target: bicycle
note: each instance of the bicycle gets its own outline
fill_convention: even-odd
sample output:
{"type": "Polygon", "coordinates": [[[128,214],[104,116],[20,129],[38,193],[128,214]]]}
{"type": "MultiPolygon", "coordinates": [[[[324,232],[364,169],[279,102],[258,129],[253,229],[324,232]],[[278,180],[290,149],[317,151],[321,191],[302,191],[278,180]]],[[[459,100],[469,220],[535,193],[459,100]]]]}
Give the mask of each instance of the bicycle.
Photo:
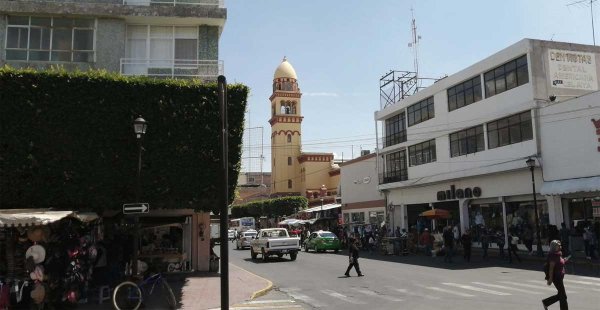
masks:
{"type": "Polygon", "coordinates": [[[163,276],[159,272],[141,281],[141,284],[137,284],[131,281],[125,281],[119,284],[114,290],[112,298],[113,305],[116,310],[138,310],[143,301],[143,295],[147,296],[152,295],[157,284],[159,284],[166,299],[169,309],[176,309],[177,302],[174,294],[171,288],[163,276]],[[146,286],[151,286],[149,291],[146,290],[146,286]]]}

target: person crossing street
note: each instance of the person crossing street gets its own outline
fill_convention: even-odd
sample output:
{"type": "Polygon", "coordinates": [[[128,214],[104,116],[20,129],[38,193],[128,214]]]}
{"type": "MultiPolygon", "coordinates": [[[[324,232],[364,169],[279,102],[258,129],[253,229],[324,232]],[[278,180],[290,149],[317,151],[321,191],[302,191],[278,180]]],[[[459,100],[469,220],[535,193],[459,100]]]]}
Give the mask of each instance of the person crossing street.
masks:
{"type": "Polygon", "coordinates": [[[349,265],[345,273],[345,276],[350,277],[349,273],[352,268],[353,267],[354,267],[359,277],[362,277],[363,275],[360,269],[358,261],[359,255],[359,243],[358,239],[353,239],[351,242],[349,250],[349,265]]]}

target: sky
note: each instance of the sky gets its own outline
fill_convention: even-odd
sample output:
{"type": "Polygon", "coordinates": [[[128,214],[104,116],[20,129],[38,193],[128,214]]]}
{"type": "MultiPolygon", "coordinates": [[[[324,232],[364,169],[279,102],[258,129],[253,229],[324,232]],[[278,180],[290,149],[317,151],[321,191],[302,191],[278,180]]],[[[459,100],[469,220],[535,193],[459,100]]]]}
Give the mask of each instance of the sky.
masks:
{"type": "MultiPolygon", "coordinates": [[[[588,44],[593,44],[592,17],[589,0],[453,0],[225,0],[227,20],[220,39],[219,57],[223,62],[228,83],[242,83],[250,88],[246,118],[246,127],[251,135],[242,155],[244,171],[270,172],[270,100],[274,72],[285,56],[296,71],[302,95],[302,152],[333,152],[336,159],[348,160],[360,156],[360,150],[374,151],[376,147],[376,126],[373,114],[380,109],[380,78],[391,70],[414,71],[413,51],[408,45],[411,41],[411,22],[414,14],[418,34],[421,38],[418,47],[419,76],[423,77],[440,78],[457,72],[525,38],[588,44]],[[258,158],[262,153],[264,160],[258,158]]],[[[593,15],[596,28],[600,28],[600,1],[593,3],[593,15]]],[[[596,30],[596,40],[600,45],[600,31],[596,30]]]]}

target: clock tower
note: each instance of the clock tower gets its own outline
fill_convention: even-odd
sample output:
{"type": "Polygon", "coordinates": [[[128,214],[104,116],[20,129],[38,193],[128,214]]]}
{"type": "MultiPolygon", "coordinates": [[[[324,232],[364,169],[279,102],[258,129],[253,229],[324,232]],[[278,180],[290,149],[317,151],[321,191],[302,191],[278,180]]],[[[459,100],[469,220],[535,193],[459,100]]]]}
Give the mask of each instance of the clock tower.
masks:
{"type": "Polygon", "coordinates": [[[296,72],[290,63],[284,57],[281,63],[277,68],[274,74],[273,83],[272,87],[273,91],[270,97],[271,109],[271,117],[269,121],[271,128],[271,166],[272,172],[271,183],[271,196],[281,196],[302,195],[302,184],[299,158],[301,154],[301,123],[303,119],[301,115],[301,93],[298,84],[296,72]]]}

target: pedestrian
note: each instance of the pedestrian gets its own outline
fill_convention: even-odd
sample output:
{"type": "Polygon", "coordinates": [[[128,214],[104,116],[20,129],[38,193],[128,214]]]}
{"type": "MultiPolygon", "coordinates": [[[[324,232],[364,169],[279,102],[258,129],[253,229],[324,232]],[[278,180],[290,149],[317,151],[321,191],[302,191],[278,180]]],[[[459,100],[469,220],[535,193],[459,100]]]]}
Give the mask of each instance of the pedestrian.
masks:
{"type": "Polygon", "coordinates": [[[504,252],[505,240],[505,235],[501,231],[497,231],[496,234],[496,243],[499,249],[499,256],[502,258],[506,257],[505,256],[504,252]]]}
{"type": "Polygon", "coordinates": [[[483,252],[483,259],[486,260],[487,260],[488,256],[489,240],[489,232],[486,230],[488,229],[483,229],[482,233],[480,237],[481,244],[483,252]]]}
{"type": "Polygon", "coordinates": [[[509,232],[508,240],[509,242],[508,249],[509,263],[512,263],[512,256],[513,254],[518,261],[519,262],[521,262],[521,260],[517,253],[517,247],[519,239],[518,237],[514,235],[514,231],[509,232]]]}
{"type": "Polygon", "coordinates": [[[373,254],[375,246],[375,239],[372,234],[371,234],[368,240],[368,242],[369,250],[370,254],[373,254]]]}
{"type": "Polygon", "coordinates": [[[420,237],[420,243],[425,246],[426,255],[428,256],[432,256],[433,237],[430,233],[428,228],[425,228],[423,233],[420,237]]]}
{"type": "Polygon", "coordinates": [[[585,254],[587,259],[591,259],[592,254],[591,253],[591,244],[593,239],[593,235],[589,226],[588,226],[584,228],[583,237],[585,254]]]}
{"type": "Polygon", "coordinates": [[[471,254],[472,240],[469,229],[467,229],[463,234],[461,237],[461,241],[463,248],[463,258],[468,262],[470,262],[471,254]]]}
{"type": "Polygon", "coordinates": [[[454,240],[454,244],[458,246],[458,245],[460,242],[461,235],[459,227],[457,223],[452,229],[452,232],[454,240]]]}
{"type": "Polygon", "coordinates": [[[444,262],[452,263],[452,259],[454,243],[454,238],[452,230],[453,229],[449,226],[445,228],[443,235],[444,249],[445,253],[444,262]]]}
{"type": "Polygon", "coordinates": [[[358,264],[359,252],[359,243],[358,239],[354,239],[350,241],[349,256],[349,265],[344,275],[347,277],[351,277],[349,273],[353,266],[354,267],[359,277],[362,277],[363,275],[360,270],[359,263],[358,264]]]}
{"type": "Polygon", "coordinates": [[[522,239],[523,237],[523,242],[525,245],[530,255],[533,255],[533,247],[532,249],[533,243],[533,230],[529,224],[526,224],[525,228],[523,232],[522,239]]]}
{"type": "Polygon", "coordinates": [[[565,273],[565,264],[568,260],[568,258],[562,258],[561,242],[557,240],[553,240],[550,244],[550,251],[547,257],[546,264],[546,278],[548,287],[553,284],[557,290],[557,294],[542,300],[543,306],[547,310],[549,306],[559,301],[561,310],[568,310],[567,296],[563,281],[565,273]]]}
{"type": "Polygon", "coordinates": [[[570,255],[570,237],[571,233],[569,228],[567,228],[565,223],[563,221],[561,224],[561,228],[559,232],[561,244],[562,244],[561,248],[562,248],[563,255],[568,256],[570,255]]]}

